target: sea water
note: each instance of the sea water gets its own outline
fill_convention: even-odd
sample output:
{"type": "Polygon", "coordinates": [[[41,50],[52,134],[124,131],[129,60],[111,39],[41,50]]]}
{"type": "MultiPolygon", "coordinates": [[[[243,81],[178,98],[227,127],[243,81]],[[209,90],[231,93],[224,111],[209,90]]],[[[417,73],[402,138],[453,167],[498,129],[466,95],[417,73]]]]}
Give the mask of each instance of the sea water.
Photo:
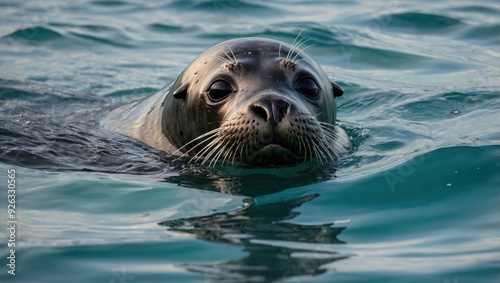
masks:
{"type": "Polygon", "coordinates": [[[441,283],[500,282],[500,3],[496,1],[223,1],[0,1],[0,157],[1,218],[0,282],[437,282],[441,283]],[[134,141],[100,129],[97,123],[102,112],[157,91],[169,83],[202,51],[223,40],[252,36],[268,37],[291,43],[297,38],[306,40],[307,51],[346,92],[338,101],[338,121],[354,141],[355,148],[339,162],[335,172],[314,182],[306,177],[264,176],[235,181],[230,177],[196,174],[180,176],[175,168],[164,168],[159,154],[134,141]],[[9,180],[15,180],[15,189],[8,192],[9,180]],[[8,209],[8,201],[14,199],[15,208],[8,209]],[[243,185],[245,193],[231,189],[243,185]]]}

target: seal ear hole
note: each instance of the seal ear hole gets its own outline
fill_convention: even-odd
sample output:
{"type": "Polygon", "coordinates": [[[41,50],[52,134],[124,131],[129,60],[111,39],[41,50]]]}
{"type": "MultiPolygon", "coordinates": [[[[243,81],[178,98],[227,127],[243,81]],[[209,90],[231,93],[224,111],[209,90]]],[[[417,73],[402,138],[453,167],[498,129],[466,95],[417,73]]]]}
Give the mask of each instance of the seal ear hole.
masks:
{"type": "Polygon", "coordinates": [[[317,99],[319,96],[319,88],[315,80],[309,77],[307,77],[300,80],[295,89],[307,97],[311,99],[317,99]]]}
{"type": "Polygon", "coordinates": [[[182,136],[183,136],[183,131],[179,131],[179,135],[182,136]]]}
{"type": "Polygon", "coordinates": [[[217,80],[211,85],[207,93],[207,95],[211,102],[217,103],[222,101],[227,98],[230,94],[234,92],[234,88],[227,82],[223,80],[217,80]]]}
{"type": "Polygon", "coordinates": [[[334,97],[338,97],[343,95],[344,94],[344,90],[337,84],[332,81],[331,84],[332,84],[334,97]]]}

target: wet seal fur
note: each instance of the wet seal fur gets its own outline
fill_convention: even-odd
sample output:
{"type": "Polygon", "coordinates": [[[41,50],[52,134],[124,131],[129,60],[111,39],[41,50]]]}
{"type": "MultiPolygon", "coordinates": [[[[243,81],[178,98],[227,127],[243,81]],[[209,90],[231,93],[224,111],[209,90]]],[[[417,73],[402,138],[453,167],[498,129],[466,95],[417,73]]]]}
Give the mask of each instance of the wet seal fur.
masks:
{"type": "Polygon", "coordinates": [[[299,41],[291,45],[267,38],[239,38],[223,42],[207,50],[191,63],[178,77],[172,85],[141,101],[125,106],[110,113],[101,123],[104,127],[138,139],[153,147],[178,156],[186,156],[207,166],[226,165],[241,167],[288,167],[309,162],[330,163],[346,152],[352,144],[344,130],[336,124],[336,98],[343,94],[342,88],[330,80],[321,67],[299,48],[304,41],[299,41]]]}

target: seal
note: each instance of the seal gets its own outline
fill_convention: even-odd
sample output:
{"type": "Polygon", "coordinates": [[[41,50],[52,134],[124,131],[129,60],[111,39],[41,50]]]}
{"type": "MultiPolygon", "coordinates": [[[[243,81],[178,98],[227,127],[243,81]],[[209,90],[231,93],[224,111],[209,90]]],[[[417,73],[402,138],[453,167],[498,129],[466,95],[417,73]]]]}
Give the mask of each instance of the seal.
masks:
{"type": "Polygon", "coordinates": [[[189,65],[172,84],[144,100],[127,105],[110,113],[101,123],[104,127],[133,137],[153,147],[177,156],[189,156],[192,161],[198,161],[209,166],[226,165],[241,167],[286,167],[309,162],[329,163],[345,153],[352,144],[345,131],[336,124],[336,98],[343,94],[343,89],[331,80],[319,65],[300,49],[301,41],[290,45],[276,40],[255,37],[232,39],[216,45],[204,52],[189,65]]]}

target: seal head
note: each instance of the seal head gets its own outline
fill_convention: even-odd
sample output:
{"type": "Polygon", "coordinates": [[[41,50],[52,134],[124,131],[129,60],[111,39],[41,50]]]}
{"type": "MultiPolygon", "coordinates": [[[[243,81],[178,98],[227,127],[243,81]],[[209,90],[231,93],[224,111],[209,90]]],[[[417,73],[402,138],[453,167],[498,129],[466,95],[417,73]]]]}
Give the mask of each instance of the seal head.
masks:
{"type": "Polygon", "coordinates": [[[193,159],[210,165],[221,164],[254,167],[290,166],[314,160],[321,162],[336,160],[350,145],[350,141],[345,132],[336,125],[336,97],[343,95],[342,88],[330,80],[324,71],[306,54],[297,47],[279,41],[263,38],[242,38],[222,42],[203,53],[184,70],[167,93],[162,104],[161,118],[161,132],[176,149],[175,154],[188,155],[193,159]]]}

